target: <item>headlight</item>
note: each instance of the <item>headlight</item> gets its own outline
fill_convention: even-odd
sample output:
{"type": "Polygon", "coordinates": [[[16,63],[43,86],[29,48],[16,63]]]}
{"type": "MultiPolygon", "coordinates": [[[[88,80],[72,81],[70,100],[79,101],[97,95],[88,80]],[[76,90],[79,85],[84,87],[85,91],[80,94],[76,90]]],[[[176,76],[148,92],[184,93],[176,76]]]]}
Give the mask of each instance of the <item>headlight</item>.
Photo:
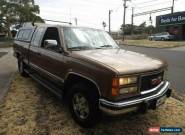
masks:
{"type": "Polygon", "coordinates": [[[125,85],[137,83],[137,77],[128,77],[124,78],[119,78],[119,85],[125,85]]]}
{"type": "Polygon", "coordinates": [[[134,77],[129,77],[117,78],[113,78],[112,83],[112,96],[118,96],[119,94],[123,94],[137,92],[137,87],[133,86],[135,87],[122,88],[120,89],[121,86],[132,84],[136,84],[138,79],[136,76],[132,76],[134,77]]]}
{"type": "Polygon", "coordinates": [[[125,88],[121,88],[119,91],[120,94],[127,94],[132,93],[136,93],[138,89],[136,88],[138,87],[129,87],[125,88]]]}

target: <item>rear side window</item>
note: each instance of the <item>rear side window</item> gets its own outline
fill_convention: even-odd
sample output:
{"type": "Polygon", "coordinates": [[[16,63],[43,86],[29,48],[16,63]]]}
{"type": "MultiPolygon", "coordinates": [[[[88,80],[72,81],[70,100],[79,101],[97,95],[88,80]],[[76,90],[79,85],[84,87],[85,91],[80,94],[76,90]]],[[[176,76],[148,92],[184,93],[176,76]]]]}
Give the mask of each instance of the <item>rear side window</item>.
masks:
{"type": "Polygon", "coordinates": [[[44,31],[44,28],[37,28],[37,29],[34,34],[33,37],[31,45],[34,46],[39,46],[41,41],[42,36],[44,31]]]}
{"type": "Polygon", "coordinates": [[[33,32],[33,30],[31,29],[23,29],[19,31],[17,37],[18,40],[29,41],[31,40],[31,36],[33,32]]]}
{"type": "Polygon", "coordinates": [[[21,39],[23,35],[23,30],[20,30],[18,33],[17,39],[21,39]]]}

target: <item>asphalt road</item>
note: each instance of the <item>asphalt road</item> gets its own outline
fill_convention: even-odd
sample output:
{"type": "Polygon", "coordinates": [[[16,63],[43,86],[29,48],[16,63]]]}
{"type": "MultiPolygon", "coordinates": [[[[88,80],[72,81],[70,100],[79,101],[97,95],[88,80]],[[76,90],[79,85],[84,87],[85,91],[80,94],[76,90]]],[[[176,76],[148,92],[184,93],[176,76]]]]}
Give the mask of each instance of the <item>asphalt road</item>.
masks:
{"type": "Polygon", "coordinates": [[[16,72],[17,68],[16,60],[13,56],[13,52],[12,48],[4,48],[2,49],[1,47],[0,52],[6,52],[7,54],[2,56],[0,59],[0,102],[1,102],[3,98],[6,94],[12,79],[13,79],[14,73],[16,72]]]}
{"type": "Polygon", "coordinates": [[[185,47],[181,47],[169,49],[163,49],[151,48],[139,47],[133,46],[121,45],[121,48],[131,51],[133,51],[145,54],[149,56],[150,56],[162,59],[167,61],[169,65],[168,72],[168,77],[172,85],[172,88],[176,89],[177,91],[185,93],[185,47]]]}

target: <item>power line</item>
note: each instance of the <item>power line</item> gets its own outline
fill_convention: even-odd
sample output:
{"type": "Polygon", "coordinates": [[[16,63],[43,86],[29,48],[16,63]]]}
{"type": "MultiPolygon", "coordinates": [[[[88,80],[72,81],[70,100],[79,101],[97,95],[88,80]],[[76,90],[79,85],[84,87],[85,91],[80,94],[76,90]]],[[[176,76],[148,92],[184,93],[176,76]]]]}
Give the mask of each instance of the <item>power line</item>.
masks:
{"type": "Polygon", "coordinates": [[[85,1],[83,2],[73,3],[71,4],[77,5],[90,6],[97,6],[95,7],[100,6],[104,6],[107,5],[105,6],[115,5],[115,6],[118,4],[112,3],[111,4],[99,1],[97,2],[85,1]]]}
{"type": "Polygon", "coordinates": [[[156,5],[163,4],[164,3],[168,3],[166,2],[170,3],[172,1],[167,0],[169,1],[164,1],[162,2],[149,5],[138,7],[140,6],[135,6],[135,7],[140,9],[143,8],[150,7],[156,5]]]}
{"type": "Polygon", "coordinates": [[[166,7],[168,8],[163,8],[150,11],[143,12],[139,13],[137,13],[133,15],[134,17],[148,14],[159,12],[170,10],[171,10],[171,7],[166,7]]]}
{"type": "MultiPolygon", "coordinates": [[[[158,2],[160,3],[155,3],[150,5],[142,6],[131,6],[134,7],[136,9],[141,9],[153,6],[161,4],[168,2],[170,4],[171,1],[167,0],[166,1],[158,2]]],[[[131,8],[127,9],[131,11],[133,9],[131,8]]],[[[153,2],[154,2],[154,1],[153,0],[153,2]]],[[[156,1],[155,0],[155,2],[156,2],[156,1]]]]}
{"type": "MultiPolygon", "coordinates": [[[[137,5],[140,4],[144,4],[154,2],[154,0],[151,0],[149,1],[137,3],[133,3],[134,5],[137,4],[137,5]]],[[[158,1],[160,0],[155,0],[158,1]]]]}

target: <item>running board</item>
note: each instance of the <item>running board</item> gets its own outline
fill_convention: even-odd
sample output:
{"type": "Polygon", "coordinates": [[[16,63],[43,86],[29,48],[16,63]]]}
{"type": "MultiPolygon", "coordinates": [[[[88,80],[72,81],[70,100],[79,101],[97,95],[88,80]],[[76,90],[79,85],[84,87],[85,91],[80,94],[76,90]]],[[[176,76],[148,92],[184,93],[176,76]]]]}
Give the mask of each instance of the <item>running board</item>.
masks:
{"type": "MultiPolygon", "coordinates": [[[[58,98],[63,99],[62,89],[60,89],[55,86],[51,83],[45,79],[44,79],[40,76],[33,73],[34,74],[30,74],[28,75],[40,84],[46,88],[51,92],[58,97],[58,98]],[[60,91],[61,93],[56,92],[56,91],[60,91]]],[[[29,73],[28,70],[27,72],[29,73]]]]}

